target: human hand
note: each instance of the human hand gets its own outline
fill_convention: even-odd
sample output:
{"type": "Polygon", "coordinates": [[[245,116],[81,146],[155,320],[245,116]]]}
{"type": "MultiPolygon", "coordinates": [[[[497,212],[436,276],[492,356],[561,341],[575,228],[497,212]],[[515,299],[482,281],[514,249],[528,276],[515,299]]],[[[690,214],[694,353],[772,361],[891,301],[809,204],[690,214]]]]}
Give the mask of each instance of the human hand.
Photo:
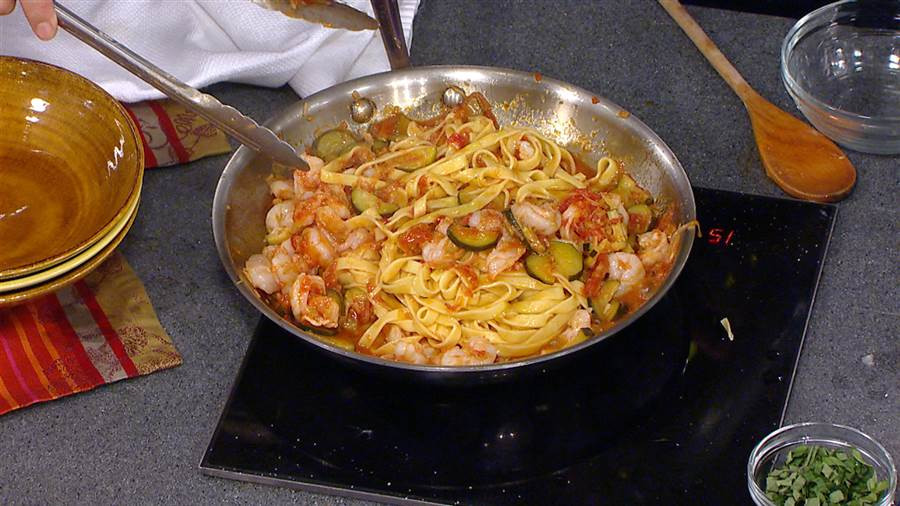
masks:
{"type": "MultiPolygon", "coordinates": [[[[21,5],[27,19],[34,33],[42,40],[50,40],[55,36],[58,28],[58,23],[52,0],[20,0],[21,5]]],[[[16,0],[0,0],[0,15],[5,15],[10,13],[15,9],[16,0]]]]}

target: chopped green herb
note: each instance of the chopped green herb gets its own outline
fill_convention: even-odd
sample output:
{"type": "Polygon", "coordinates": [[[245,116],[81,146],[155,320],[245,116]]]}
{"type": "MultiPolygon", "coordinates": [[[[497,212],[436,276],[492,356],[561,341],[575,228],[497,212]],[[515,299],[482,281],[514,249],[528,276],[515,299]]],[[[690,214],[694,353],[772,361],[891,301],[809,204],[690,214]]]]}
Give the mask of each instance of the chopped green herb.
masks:
{"type": "Polygon", "coordinates": [[[849,454],[841,450],[831,450],[825,447],[810,445],[801,445],[789,452],[785,461],[780,467],[771,471],[766,478],[766,496],[778,506],[823,506],[839,504],[843,506],[865,506],[877,503],[883,491],[887,489],[888,483],[886,479],[879,481],[874,468],[865,461],[861,453],[856,449],[852,449],[849,454]]]}

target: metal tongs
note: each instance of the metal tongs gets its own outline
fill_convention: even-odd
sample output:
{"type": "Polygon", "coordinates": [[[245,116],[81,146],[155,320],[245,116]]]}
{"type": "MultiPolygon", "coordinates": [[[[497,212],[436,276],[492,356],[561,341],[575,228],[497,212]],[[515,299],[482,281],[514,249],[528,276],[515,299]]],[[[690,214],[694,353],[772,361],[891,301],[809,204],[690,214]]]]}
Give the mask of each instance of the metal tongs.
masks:
{"type": "MultiPolygon", "coordinates": [[[[223,103],[211,95],[203,93],[181,81],[153,64],[56,2],[55,7],[60,27],[171,98],[204,117],[239,142],[283,165],[305,169],[307,165],[299,156],[294,147],[278,137],[275,133],[234,108],[223,103]]],[[[321,6],[313,6],[302,0],[285,0],[281,1],[255,0],[257,4],[289,15],[335,27],[344,27],[357,30],[379,26],[376,22],[363,13],[330,1],[328,6],[337,10],[322,10],[321,6]],[[371,21],[367,22],[361,16],[371,21]]],[[[392,68],[408,66],[408,56],[397,7],[396,0],[371,0],[376,13],[380,20],[384,16],[382,36],[384,40],[392,68]]]]}
{"type": "Polygon", "coordinates": [[[249,0],[253,3],[267,9],[280,12],[286,16],[320,24],[326,27],[344,29],[354,31],[378,29],[379,23],[366,14],[346,5],[330,0],[249,0]]]}

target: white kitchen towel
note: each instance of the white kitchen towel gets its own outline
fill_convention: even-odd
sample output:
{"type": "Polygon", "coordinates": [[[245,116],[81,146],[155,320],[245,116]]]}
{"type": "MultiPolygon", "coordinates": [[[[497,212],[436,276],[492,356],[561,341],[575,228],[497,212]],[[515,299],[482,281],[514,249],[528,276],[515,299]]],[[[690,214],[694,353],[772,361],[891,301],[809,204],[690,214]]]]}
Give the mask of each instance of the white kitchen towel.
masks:
{"type": "MultiPolygon", "coordinates": [[[[63,4],[75,13],[169,73],[195,87],[226,81],[275,87],[288,83],[301,97],[353,78],[389,70],[389,63],[378,31],[354,32],[328,28],[264,9],[246,0],[63,0],[63,4]]],[[[78,73],[97,83],[118,99],[128,102],[162,98],[162,94],[61,29],[51,42],[42,42],[32,34],[21,10],[19,6],[12,15],[0,17],[0,54],[34,59],[63,67],[78,73]]],[[[412,24],[419,0],[398,0],[407,45],[411,44],[412,24]]],[[[368,0],[341,0],[346,4],[372,15],[372,8],[368,0]]]]}

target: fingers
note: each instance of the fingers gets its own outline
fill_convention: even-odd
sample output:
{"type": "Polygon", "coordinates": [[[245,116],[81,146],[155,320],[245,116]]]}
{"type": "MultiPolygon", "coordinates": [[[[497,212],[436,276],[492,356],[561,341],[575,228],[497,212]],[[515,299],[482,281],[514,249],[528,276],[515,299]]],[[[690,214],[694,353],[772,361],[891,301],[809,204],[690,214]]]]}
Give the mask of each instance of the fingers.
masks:
{"type": "Polygon", "coordinates": [[[0,15],[5,15],[11,13],[15,6],[15,0],[0,0],[0,15]]]}
{"type": "Polygon", "coordinates": [[[53,6],[53,0],[20,0],[25,15],[35,34],[42,40],[49,40],[53,38],[57,31],[58,24],[56,15],[53,6]]]}

